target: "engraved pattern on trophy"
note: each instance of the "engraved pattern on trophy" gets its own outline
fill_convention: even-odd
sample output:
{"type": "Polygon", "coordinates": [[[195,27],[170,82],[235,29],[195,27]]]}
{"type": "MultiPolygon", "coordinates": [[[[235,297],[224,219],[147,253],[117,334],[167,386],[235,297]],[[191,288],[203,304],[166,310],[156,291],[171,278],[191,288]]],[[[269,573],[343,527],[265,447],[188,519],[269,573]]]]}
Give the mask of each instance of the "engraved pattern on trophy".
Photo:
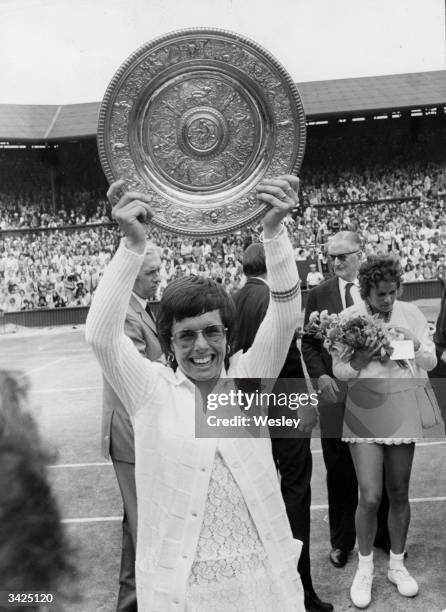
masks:
{"type": "Polygon", "coordinates": [[[183,129],[179,132],[182,136],[180,142],[183,142],[191,152],[200,155],[207,155],[213,151],[222,141],[222,134],[224,127],[222,128],[222,122],[219,117],[215,117],[212,111],[213,109],[200,108],[193,114],[192,118],[185,119],[183,129]]]}
{"type": "Polygon", "coordinates": [[[139,189],[150,195],[154,215],[153,222],[166,229],[190,235],[213,235],[234,230],[260,217],[265,207],[256,200],[255,186],[263,177],[296,171],[302,160],[305,141],[305,124],[303,110],[297,90],[284,69],[262,48],[238,35],[220,30],[186,30],[167,35],[149,43],[134,53],[118,70],[107,91],[101,108],[98,132],[100,157],[108,180],[125,176],[127,189],[139,189]]]}
{"type": "Polygon", "coordinates": [[[142,121],[144,125],[139,150],[145,154],[143,161],[154,173],[158,173],[177,187],[185,190],[198,188],[209,191],[220,188],[229,181],[240,181],[243,177],[243,169],[249,170],[249,166],[261,146],[258,111],[254,103],[238,92],[230,82],[225,82],[224,75],[221,79],[216,76],[185,78],[180,82],[175,81],[172,87],[166,87],[152,99],[147,115],[142,121]]]}

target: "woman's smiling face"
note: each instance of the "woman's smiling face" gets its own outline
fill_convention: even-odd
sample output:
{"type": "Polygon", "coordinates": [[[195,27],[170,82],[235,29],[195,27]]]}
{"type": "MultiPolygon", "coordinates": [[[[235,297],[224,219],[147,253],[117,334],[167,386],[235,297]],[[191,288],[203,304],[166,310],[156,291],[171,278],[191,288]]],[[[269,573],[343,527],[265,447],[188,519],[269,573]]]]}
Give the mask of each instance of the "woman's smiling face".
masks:
{"type": "Polygon", "coordinates": [[[179,321],[175,320],[172,326],[172,338],[171,345],[178,365],[185,375],[193,381],[206,381],[218,378],[221,374],[227,349],[226,335],[219,310],[214,310],[195,316],[185,318],[179,321]],[[181,333],[186,330],[193,332],[199,332],[189,344],[181,340],[181,333]],[[202,331],[212,326],[217,326],[222,333],[218,335],[217,328],[211,328],[213,333],[206,338],[202,331]],[[209,339],[211,335],[216,338],[209,339]]]}

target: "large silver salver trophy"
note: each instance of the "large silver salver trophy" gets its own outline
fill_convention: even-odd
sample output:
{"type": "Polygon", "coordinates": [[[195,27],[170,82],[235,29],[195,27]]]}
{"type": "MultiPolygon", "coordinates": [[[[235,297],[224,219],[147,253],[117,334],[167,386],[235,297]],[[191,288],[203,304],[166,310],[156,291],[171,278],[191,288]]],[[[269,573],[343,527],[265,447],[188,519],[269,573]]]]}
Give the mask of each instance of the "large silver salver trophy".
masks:
{"type": "Polygon", "coordinates": [[[194,236],[208,236],[232,232],[264,215],[265,205],[257,200],[254,187],[264,178],[298,173],[304,154],[306,128],[303,106],[296,87],[288,73],[274,57],[259,45],[238,34],[216,29],[190,29],[173,32],[147,43],[130,56],[117,71],[107,89],[100,109],[98,129],[98,144],[100,159],[107,179],[111,182],[119,178],[125,179],[125,189],[149,194],[154,215],[151,222],[167,231],[194,236]]]}

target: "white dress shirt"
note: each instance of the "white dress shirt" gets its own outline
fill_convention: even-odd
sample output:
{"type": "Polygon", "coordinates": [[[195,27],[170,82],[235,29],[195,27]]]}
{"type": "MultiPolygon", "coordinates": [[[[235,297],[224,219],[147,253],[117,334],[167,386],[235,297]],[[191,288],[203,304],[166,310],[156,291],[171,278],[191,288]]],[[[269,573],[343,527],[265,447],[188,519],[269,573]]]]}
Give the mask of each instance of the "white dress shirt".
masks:
{"type": "Polygon", "coordinates": [[[145,310],[147,306],[148,300],[138,295],[133,291],[132,290],[132,294],[137,301],[142,307],[145,310]]]}
{"type": "Polygon", "coordinates": [[[345,297],[346,285],[351,282],[354,284],[351,288],[351,296],[355,305],[360,303],[362,301],[360,296],[359,287],[359,283],[357,279],[353,280],[355,281],[347,281],[339,277],[338,276],[339,289],[343,307],[344,310],[346,308],[345,297]]]}

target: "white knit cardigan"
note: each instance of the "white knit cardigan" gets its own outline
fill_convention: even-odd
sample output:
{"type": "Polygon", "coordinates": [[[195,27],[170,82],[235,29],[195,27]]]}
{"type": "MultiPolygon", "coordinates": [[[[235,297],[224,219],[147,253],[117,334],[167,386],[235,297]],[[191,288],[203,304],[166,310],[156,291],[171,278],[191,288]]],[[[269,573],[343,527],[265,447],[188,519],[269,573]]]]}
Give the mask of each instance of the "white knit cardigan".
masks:
{"type": "MultiPolygon", "coordinates": [[[[188,579],[198,543],[215,452],[218,449],[240,488],[287,602],[287,612],[304,612],[303,591],[296,567],[302,542],[293,539],[273,462],[269,439],[195,439],[195,386],[182,372],[142,358],[129,338],[124,335],[124,320],[132,288],[143,258],[122,244],[106,271],[97,290],[87,319],[86,336],[105,374],[133,418],[135,434],[135,460],[138,515],[136,570],[138,609],[142,612],[184,612],[188,579]]],[[[250,351],[232,356],[228,372],[222,372],[221,377],[276,378],[280,371],[288,350],[300,311],[300,296],[297,271],[287,234],[283,229],[275,239],[264,241],[271,297],[269,308],[250,351]]]]}

